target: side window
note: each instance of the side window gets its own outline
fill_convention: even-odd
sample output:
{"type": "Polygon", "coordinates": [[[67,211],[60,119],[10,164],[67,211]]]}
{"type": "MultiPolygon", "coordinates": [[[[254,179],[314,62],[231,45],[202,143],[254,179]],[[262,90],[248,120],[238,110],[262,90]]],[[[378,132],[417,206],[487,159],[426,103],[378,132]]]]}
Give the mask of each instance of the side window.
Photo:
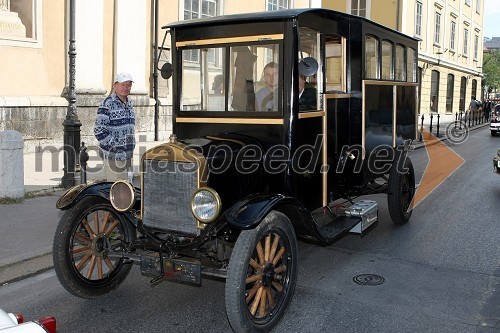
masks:
{"type": "Polygon", "coordinates": [[[280,84],[279,44],[270,44],[230,47],[230,69],[229,100],[228,111],[279,111],[280,97],[280,84]]]}
{"type": "Polygon", "coordinates": [[[338,92],[346,92],[345,61],[345,39],[337,35],[325,35],[325,56],[326,62],[325,66],[326,82],[326,91],[331,93],[338,92]]]}
{"type": "Polygon", "coordinates": [[[182,77],[182,102],[181,111],[193,111],[197,110],[210,111],[225,111],[224,82],[224,73],[222,64],[225,60],[223,48],[204,48],[200,49],[187,49],[182,51],[183,64],[182,77]],[[192,54],[197,54],[199,58],[197,62],[192,61],[192,54]],[[217,62],[214,61],[213,55],[218,55],[217,62]]]}
{"type": "Polygon", "coordinates": [[[395,68],[395,80],[400,81],[405,81],[406,79],[406,49],[403,45],[398,44],[396,47],[395,68]]]}
{"type": "Polygon", "coordinates": [[[375,37],[369,35],[365,37],[365,68],[364,70],[365,78],[370,79],[380,79],[379,68],[379,40],[375,37]]]}
{"type": "Polygon", "coordinates": [[[390,41],[385,40],[383,41],[382,42],[382,64],[381,71],[382,73],[381,78],[384,80],[391,80],[394,78],[393,69],[393,45],[390,41]]]}
{"type": "Polygon", "coordinates": [[[319,50],[320,42],[320,35],[317,31],[304,27],[299,30],[300,46],[298,57],[300,62],[299,65],[299,76],[298,80],[299,86],[299,111],[308,111],[320,109],[319,104],[318,92],[320,90],[321,78],[320,80],[321,72],[316,65],[320,62],[320,54],[319,50]],[[313,57],[312,64],[310,61],[313,57]]]}
{"type": "Polygon", "coordinates": [[[182,52],[183,65],[181,80],[182,84],[181,91],[181,112],[198,111],[217,111],[221,112],[242,111],[278,111],[281,99],[281,87],[280,44],[275,41],[264,44],[255,42],[249,45],[214,47],[192,47],[188,45],[182,52]],[[199,59],[196,63],[189,60],[194,53],[199,54],[199,59]],[[213,55],[217,55],[214,59],[213,55]]]}
{"type": "Polygon", "coordinates": [[[417,60],[416,53],[415,49],[411,48],[407,48],[407,81],[410,82],[417,82],[417,60]]]}

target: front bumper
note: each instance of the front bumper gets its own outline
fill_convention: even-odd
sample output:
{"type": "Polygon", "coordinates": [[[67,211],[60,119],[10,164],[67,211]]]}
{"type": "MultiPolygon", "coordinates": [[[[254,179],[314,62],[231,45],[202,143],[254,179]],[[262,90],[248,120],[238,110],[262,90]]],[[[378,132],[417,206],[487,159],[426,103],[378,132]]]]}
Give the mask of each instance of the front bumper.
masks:
{"type": "Polygon", "coordinates": [[[500,123],[490,123],[490,128],[491,132],[495,132],[500,133],[500,123]]]}

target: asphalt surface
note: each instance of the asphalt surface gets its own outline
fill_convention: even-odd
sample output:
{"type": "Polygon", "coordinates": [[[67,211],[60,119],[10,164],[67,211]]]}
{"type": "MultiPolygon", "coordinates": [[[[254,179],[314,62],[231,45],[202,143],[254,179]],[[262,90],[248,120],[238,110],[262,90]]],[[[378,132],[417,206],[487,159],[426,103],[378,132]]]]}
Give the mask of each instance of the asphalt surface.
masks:
{"type": "MultiPolygon", "coordinates": [[[[62,160],[58,165],[47,153],[42,156],[35,154],[24,154],[24,167],[25,189],[30,196],[20,202],[7,204],[0,204],[0,286],[29,277],[48,270],[53,267],[51,251],[55,231],[62,213],[55,206],[56,202],[65,190],[60,187],[60,180],[63,175],[62,168],[62,160]]],[[[158,144],[158,142],[141,142],[136,148],[134,160],[134,169],[137,173],[139,157],[146,149],[158,144]]],[[[441,124],[440,140],[447,140],[446,122],[441,124]]],[[[98,159],[90,157],[89,167],[97,167],[98,159]]],[[[91,174],[88,179],[98,179],[102,176],[98,173],[91,174]]],[[[424,143],[414,142],[416,149],[424,147],[424,143]]],[[[485,123],[471,128],[471,130],[489,125],[485,123]]],[[[436,130],[434,127],[433,134],[436,130]]]]}

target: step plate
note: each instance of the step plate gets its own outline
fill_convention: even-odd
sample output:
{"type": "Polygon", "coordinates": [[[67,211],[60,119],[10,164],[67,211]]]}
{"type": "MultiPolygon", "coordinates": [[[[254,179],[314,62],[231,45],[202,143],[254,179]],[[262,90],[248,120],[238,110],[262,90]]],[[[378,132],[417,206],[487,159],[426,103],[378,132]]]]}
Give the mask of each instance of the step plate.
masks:
{"type": "Polygon", "coordinates": [[[361,234],[378,220],[378,205],[376,201],[370,200],[362,200],[355,203],[344,211],[342,212],[344,216],[353,217],[357,217],[361,218],[361,222],[359,223],[350,230],[350,232],[355,233],[361,234]]]}

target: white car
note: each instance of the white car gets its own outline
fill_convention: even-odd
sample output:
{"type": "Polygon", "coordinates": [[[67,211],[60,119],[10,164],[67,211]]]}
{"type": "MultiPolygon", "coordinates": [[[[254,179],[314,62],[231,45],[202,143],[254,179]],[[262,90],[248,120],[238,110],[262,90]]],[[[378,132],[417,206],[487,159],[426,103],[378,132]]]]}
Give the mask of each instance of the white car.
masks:
{"type": "Polygon", "coordinates": [[[35,321],[31,321],[25,322],[23,316],[18,314],[8,313],[1,309],[0,310],[0,333],[56,333],[56,319],[53,317],[44,317],[39,319],[35,321]]]}
{"type": "Polygon", "coordinates": [[[492,113],[490,123],[490,127],[491,135],[494,136],[498,133],[500,133],[500,104],[497,104],[494,109],[492,113]]]}

